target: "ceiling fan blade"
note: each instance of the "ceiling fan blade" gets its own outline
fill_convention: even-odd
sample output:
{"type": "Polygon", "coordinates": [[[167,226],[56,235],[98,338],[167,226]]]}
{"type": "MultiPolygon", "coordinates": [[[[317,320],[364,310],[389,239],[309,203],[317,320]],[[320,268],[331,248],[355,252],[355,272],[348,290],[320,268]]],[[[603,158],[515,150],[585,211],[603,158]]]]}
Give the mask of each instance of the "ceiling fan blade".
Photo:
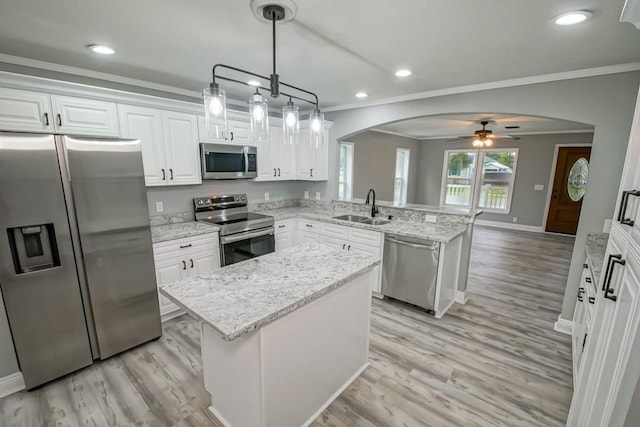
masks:
{"type": "Polygon", "coordinates": [[[519,140],[520,138],[515,136],[509,135],[493,135],[487,136],[492,139],[504,139],[515,140],[519,140]]]}

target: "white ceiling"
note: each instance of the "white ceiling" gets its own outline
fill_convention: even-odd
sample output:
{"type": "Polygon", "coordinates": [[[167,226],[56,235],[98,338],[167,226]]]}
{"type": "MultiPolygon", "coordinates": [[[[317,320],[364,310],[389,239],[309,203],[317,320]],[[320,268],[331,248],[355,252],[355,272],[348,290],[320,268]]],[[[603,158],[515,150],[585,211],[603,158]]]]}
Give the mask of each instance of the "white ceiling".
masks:
{"type": "Polygon", "coordinates": [[[475,130],[481,129],[480,122],[484,120],[490,121],[486,128],[499,135],[516,135],[557,133],[593,132],[594,128],[592,125],[576,122],[542,117],[507,114],[469,113],[467,114],[453,114],[423,117],[395,122],[379,126],[372,130],[390,133],[417,139],[437,139],[473,135],[475,130]],[[505,126],[515,126],[520,126],[520,129],[506,129],[505,126]]]}
{"type": "MultiPolygon", "coordinates": [[[[497,0],[396,0],[297,0],[298,14],[295,21],[278,26],[278,65],[282,80],[318,92],[323,107],[354,103],[357,90],[371,94],[367,101],[445,88],[640,61],[640,32],[631,25],[618,21],[625,0],[543,0],[529,1],[497,0]],[[594,17],[583,25],[560,27],[551,23],[552,16],[574,9],[591,9],[594,17]],[[396,78],[392,72],[399,67],[409,67],[415,73],[407,79],[396,78]]],[[[248,0],[108,0],[21,0],[17,1],[3,0],[0,15],[0,53],[45,61],[199,91],[209,83],[212,64],[222,62],[266,74],[270,74],[271,44],[269,24],[258,21],[251,12],[248,0]],[[107,43],[117,50],[116,56],[104,57],[90,53],[84,46],[91,43],[107,43]]],[[[248,94],[243,89],[229,85],[229,92],[241,98],[248,94]]]]}

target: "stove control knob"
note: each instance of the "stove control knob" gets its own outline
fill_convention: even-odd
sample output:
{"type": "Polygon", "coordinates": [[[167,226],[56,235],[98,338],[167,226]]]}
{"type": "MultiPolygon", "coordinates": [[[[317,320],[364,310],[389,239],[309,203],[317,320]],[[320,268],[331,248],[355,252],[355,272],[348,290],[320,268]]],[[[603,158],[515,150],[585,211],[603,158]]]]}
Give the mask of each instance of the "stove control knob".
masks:
{"type": "Polygon", "coordinates": [[[202,205],[203,203],[202,199],[201,201],[200,199],[197,203],[199,204],[197,205],[202,205]]]}
{"type": "Polygon", "coordinates": [[[241,196],[241,200],[244,201],[246,201],[246,196],[242,195],[244,196],[241,196]]]}

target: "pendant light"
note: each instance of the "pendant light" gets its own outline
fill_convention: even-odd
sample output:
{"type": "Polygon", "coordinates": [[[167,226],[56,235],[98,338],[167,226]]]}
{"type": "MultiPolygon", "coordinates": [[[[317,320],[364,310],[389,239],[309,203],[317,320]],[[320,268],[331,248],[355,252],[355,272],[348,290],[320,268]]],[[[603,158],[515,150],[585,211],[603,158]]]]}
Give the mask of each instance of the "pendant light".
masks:
{"type": "Polygon", "coordinates": [[[300,126],[299,119],[299,107],[293,104],[291,97],[283,109],[282,117],[283,121],[283,131],[284,143],[290,145],[298,144],[299,138],[299,130],[300,126]]]}
{"type": "MultiPolygon", "coordinates": [[[[320,112],[317,94],[307,90],[281,81],[276,71],[276,22],[292,21],[298,9],[293,0],[252,0],[251,5],[256,16],[260,19],[272,23],[272,56],[273,64],[272,73],[268,76],[241,69],[237,67],[221,64],[214,65],[212,70],[213,80],[209,87],[203,91],[205,108],[206,122],[209,135],[216,138],[223,138],[227,128],[226,119],[226,101],[224,91],[220,89],[216,79],[222,80],[247,86],[260,86],[260,90],[267,90],[272,98],[276,98],[281,95],[289,97],[289,101],[283,109],[283,132],[285,144],[297,144],[299,137],[299,108],[293,103],[294,99],[312,104],[314,108],[309,118],[310,145],[318,147],[324,145],[324,115],[320,112]],[[218,74],[217,69],[231,70],[234,74],[244,74],[251,77],[251,81],[247,82],[218,74]],[[269,85],[262,85],[260,81],[268,81],[269,85]],[[286,88],[287,92],[279,90],[281,86],[286,88]]],[[[269,134],[267,100],[256,90],[249,100],[251,136],[255,142],[264,142],[269,140],[269,134]]]]}
{"type": "Polygon", "coordinates": [[[258,88],[249,101],[249,107],[250,129],[252,139],[256,142],[265,142],[269,141],[268,107],[267,100],[260,94],[258,88]]]}
{"type": "Polygon", "coordinates": [[[227,127],[226,110],[226,102],[224,90],[220,89],[218,83],[211,83],[209,88],[204,89],[203,93],[205,112],[205,119],[208,136],[219,139],[224,139],[227,127]]]}
{"type": "Polygon", "coordinates": [[[317,108],[311,113],[309,121],[310,141],[310,146],[317,148],[324,146],[324,114],[320,112],[317,108]]]}

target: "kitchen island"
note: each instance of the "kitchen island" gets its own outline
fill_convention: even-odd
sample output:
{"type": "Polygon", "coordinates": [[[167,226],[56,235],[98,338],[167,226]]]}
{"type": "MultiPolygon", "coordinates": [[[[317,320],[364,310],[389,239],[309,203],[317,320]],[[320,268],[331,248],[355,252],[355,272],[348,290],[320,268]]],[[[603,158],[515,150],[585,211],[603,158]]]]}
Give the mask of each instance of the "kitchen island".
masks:
{"type": "Polygon", "coordinates": [[[372,270],[381,261],[366,254],[348,253],[318,243],[306,243],[282,251],[228,266],[210,273],[165,285],[159,291],[201,322],[201,341],[204,384],[211,397],[210,409],[223,424],[230,426],[294,426],[309,425],[368,365],[369,328],[372,270]]]}

